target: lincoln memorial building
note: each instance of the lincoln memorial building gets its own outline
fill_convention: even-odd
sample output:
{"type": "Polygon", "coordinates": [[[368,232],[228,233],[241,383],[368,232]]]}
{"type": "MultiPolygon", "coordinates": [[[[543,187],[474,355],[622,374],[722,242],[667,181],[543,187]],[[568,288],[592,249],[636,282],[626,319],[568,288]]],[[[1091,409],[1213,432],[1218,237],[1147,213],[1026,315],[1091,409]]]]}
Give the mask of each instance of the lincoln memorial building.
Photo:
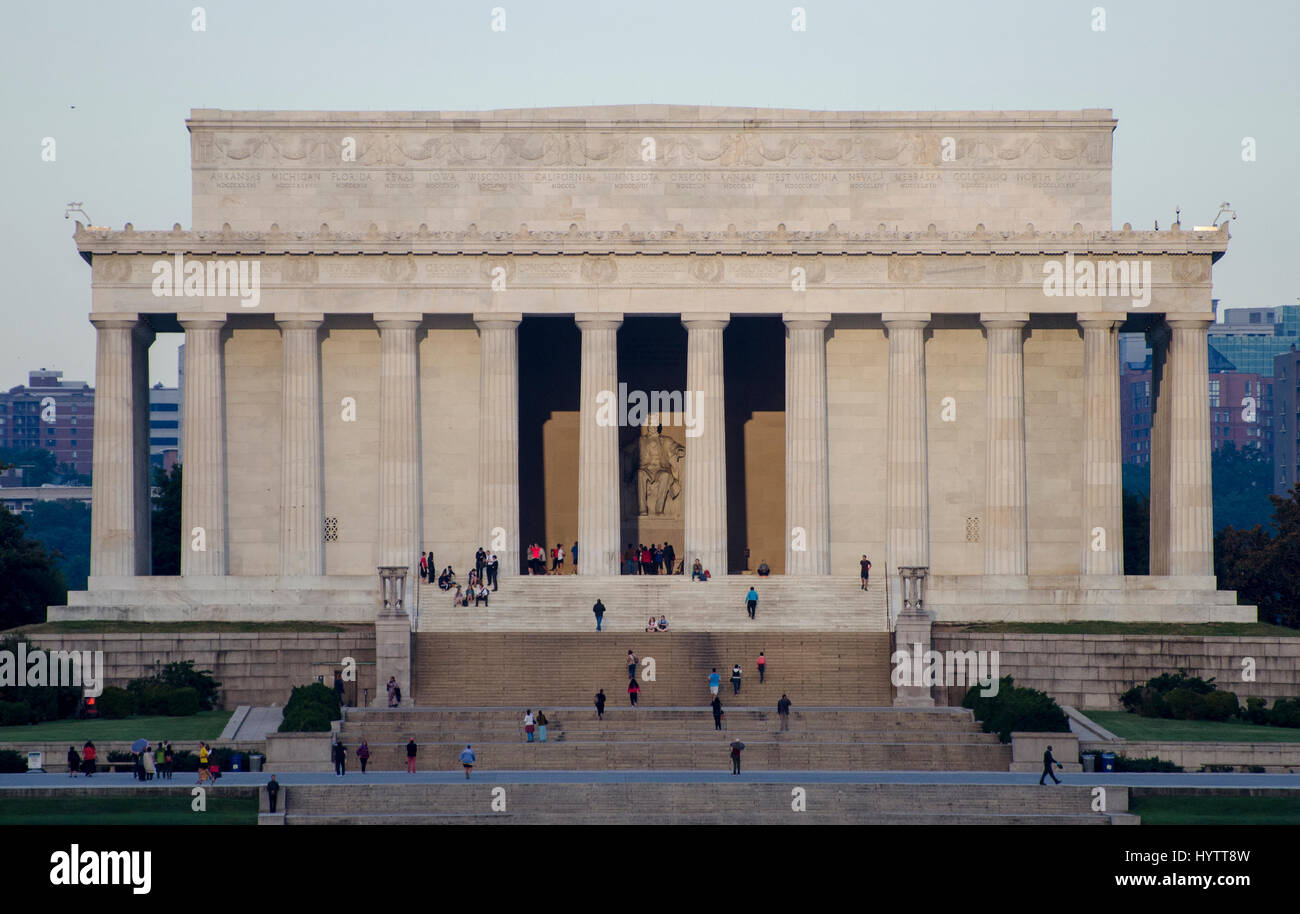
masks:
{"type": "Polygon", "coordinates": [[[1214,264],[1228,251],[1228,232],[1112,227],[1112,111],[838,112],[646,105],[460,112],[192,111],[192,229],[78,228],[74,243],[89,267],[97,347],[91,578],[51,619],[373,622],[379,609],[380,565],[410,568],[401,608],[417,632],[496,629],[588,631],[597,595],[624,626],[664,611],[679,631],[742,628],[747,587],[766,588],[759,622],[775,630],[888,631],[902,613],[924,610],[936,621],[1254,621],[1214,580],[1207,344],[1214,264]],[[149,345],[161,333],[185,334],[181,576],[151,576],[148,410],[149,345]],[[1150,576],[1124,574],[1118,333],[1144,332],[1153,349],[1150,576]],[[478,546],[499,555],[502,581],[489,609],[456,609],[413,574],[422,551],[464,580],[478,546]],[[620,575],[626,546],[671,542],[686,575],[649,578],[620,575]],[[523,576],[528,545],[577,544],[578,576],[523,576]],[[858,585],[862,556],[873,562],[870,592],[858,585]],[[712,579],[691,582],[696,558],[712,579]]]}

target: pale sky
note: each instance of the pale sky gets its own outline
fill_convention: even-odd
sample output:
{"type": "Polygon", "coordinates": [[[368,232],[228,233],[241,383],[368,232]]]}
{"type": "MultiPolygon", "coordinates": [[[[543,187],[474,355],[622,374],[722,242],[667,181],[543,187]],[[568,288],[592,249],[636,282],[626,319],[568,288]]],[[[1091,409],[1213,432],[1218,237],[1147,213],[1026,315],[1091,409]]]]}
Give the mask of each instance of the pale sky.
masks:
{"type": "MultiPolygon", "coordinates": [[[[95,341],[90,323],[90,270],[76,253],[64,205],[79,200],[96,224],[152,230],[191,226],[188,117],[190,108],[366,110],[433,110],[656,103],[864,110],[1112,109],[1120,122],[1114,137],[1113,224],[1167,228],[1181,205],[1184,225],[1210,224],[1223,200],[1238,210],[1228,254],[1215,269],[1215,294],[1226,307],[1268,307],[1297,302],[1300,71],[1293,45],[1300,30],[1300,4],[1292,2],[1120,2],[1067,0],[888,2],[804,0],[808,31],[791,30],[792,0],[658,2],[555,0],[417,2],[95,0],[91,2],[7,3],[0,18],[0,179],[3,183],[0,264],[4,282],[0,328],[0,390],[26,382],[29,368],[63,369],[66,378],[93,381],[95,341]],[[193,32],[191,10],[202,4],[207,31],[193,32]],[[506,10],[506,32],[491,30],[493,7],[506,10]],[[1256,140],[1257,161],[1241,160],[1245,137],[1256,140]],[[44,138],[55,139],[55,162],[41,160],[44,138]],[[1092,29],[1097,6],[1105,10],[1105,32],[1092,29]]],[[[167,334],[151,350],[151,379],[175,385],[178,335],[167,334]]]]}

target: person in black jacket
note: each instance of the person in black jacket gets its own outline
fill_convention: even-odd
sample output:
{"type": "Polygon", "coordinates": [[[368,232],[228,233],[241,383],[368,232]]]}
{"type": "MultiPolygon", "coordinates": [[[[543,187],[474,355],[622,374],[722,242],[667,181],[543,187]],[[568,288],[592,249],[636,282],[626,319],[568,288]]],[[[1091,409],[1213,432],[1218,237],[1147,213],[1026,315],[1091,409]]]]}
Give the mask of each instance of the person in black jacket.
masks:
{"type": "Polygon", "coordinates": [[[70,776],[75,778],[81,767],[81,759],[74,746],[70,746],[68,751],[67,760],[70,776]]]}
{"type": "Polygon", "coordinates": [[[602,601],[598,598],[594,605],[592,610],[596,620],[596,630],[601,631],[602,620],[606,610],[602,601]]]}
{"type": "Polygon", "coordinates": [[[719,698],[715,695],[712,700],[711,705],[713,716],[715,723],[715,730],[721,730],[722,706],[719,698]]]}
{"type": "Polygon", "coordinates": [[[333,753],[334,764],[336,775],[341,776],[345,776],[346,764],[346,750],[344,745],[341,741],[334,744],[333,753]]]}
{"type": "Polygon", "coordinates": [[[417,745],[413,737],[410,737],[406,746],[407,768],[407,773],[415,773],[416,767],[417,745]]]}
{"type": "Polygon", "coordinates": [[[1044,785],[1044,779],[1050,776],[1055,784],[1061,783],[1056,777],[1052,770],[1052,765],[1055,764],[1058,769],[1063,768],[1061,764],[1055,760],[1052,754],[1052,748],[1049,744],[1044,754],[1043,759],[1044,768],[1040,779],[1040,785],[1044,785]]]}
{"type": "Polygon", "coordinates": [[[789,727],[789,717],[791,702],[784,692],[777,704],[777,711],[780,721],[780,731],[788,731],[789,727]]]}
{"type": "Polygon", "coordinates": [[[598,720],[602,720],[606,702],[606,697],[602,687],[595,696],[594,702],[596,710],[598,716],[598,720]]]}
{"type": "Polygon", "coordinates": [[[277,801],[280,787],[273,773],[269,782],[267,783],[266,788],[268,794],[269,812],[273,814],[276,813],[277,801]]]}

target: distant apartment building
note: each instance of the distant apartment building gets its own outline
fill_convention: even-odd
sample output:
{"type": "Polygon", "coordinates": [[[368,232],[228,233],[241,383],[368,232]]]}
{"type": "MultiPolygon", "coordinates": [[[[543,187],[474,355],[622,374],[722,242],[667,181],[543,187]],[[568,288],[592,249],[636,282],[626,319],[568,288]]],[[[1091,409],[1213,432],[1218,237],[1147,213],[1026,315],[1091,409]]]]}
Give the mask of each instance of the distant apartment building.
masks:
{"type": "Polygon", "coordinates": [[[1210,327],[1208,331],[1209,344],[1235,365],[1237,371],[1271,378],[1274,367],[1274,357],[1288,351],[1291,344],[1300,342],[1300,304],[1272,308],[1241,308],[1225,309],[1223,319],[1210,327]]]}
{"type": "MultiPolygon", "coordinates": [[[[29,382],[0,394],[0,447],[23,450],[40,448],[53,451],[57,465],[71,464],[79,474],[91,473],[93,453],[94,391],[87,382],[62,380],[63,372],[43,369],[29,372],[29,382]]],[[[21,474],[8,473],[0,481],[0,485],[22,485],[21,474]]]]}
{"type": "Polygon", "coordinates": [[[181,405],[180,388],[168,388],[159,383],[149,390],[150,444],[149,452],[151,465],[169,471],[179,460],[181,433],[180,415],[181,405]]]}
{"type": "Polygon", "coordinates": [[[1275,394],[1274,479],[1273,493],[1284,496],[1300,481],[1300,354],[1293,343],[1287,352],[1275,356],[1273,369],[1275,394]]]}

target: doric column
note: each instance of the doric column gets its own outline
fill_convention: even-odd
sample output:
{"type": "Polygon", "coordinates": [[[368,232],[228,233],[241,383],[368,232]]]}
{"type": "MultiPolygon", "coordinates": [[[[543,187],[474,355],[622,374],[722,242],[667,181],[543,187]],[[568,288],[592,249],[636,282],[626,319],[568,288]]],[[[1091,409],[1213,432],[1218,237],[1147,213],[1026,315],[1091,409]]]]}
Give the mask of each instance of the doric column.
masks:
{"type": "Polygon", "coordinates": [[[218,314],[182,314],[177,316],[185,332],[185,356],[186,376],[183,437],[185,458],[182,476],[182,520],[181,571],[184,576],[225,575],[229,572],[227,537],[227,485],[224,371],[221,338],[227,316],[218,314]]]}
{"type": "Polygon", "coordinates": [[[280,552],[280,574],[286,576],[324,575],[323,498],[323,439],[321,405],[320,351],[318,331],[323,322],[322,314],[277,315],[276,320],[282,332],[282,388],[280,552]]]}
{"type": "Polygon", "coordinates": [[[1214,320],[1212,314],[1165,319],[1171,330],[1174,359],[1169,466],[1169,575],[1210,576],[1214,574],[1213,551],[1213,513],[1211,471],[1211,439],[1207,328],[1214,320]]]}
{"type": "Polygon", "coordinates": [[[1118,329],[1125,319],[1123,314],[1081,314],[1077,316],[1084,335],[1083,516],[1081,574],[1123,575],[1122,454],[1118,329]],[[1103,532],[1100,541],[1095,531],[1099,529],[1103,532]]]}
{"type": "Polygon", "coordinates": [[[1027,494],[1023,366],[1023,335],[1030,315],[1022,314],[982,314],[980,318],[987,335],[986,515],[983,536],[985,547],[985,574],[1026,575],[1028,571],[1027,494]]]}
{"type": "Polygon", "coordinates": [[[518,399],[519,395],[518,330],[522,314],[484,313],[473,316],[480,333],[479,448],[479,540],[475,545],[497,554],[500,566],[507,575],[520,574],[519,489],[518,451],[519,447],[518,399]]]}
{"type": "Polygon", "coordinates": [[[785,415],[786,495],[786,574],[830,574],[829,526],[829,477],[826,352],[826,331],[831,319],[829,314],[784,315],[787,330],[785,415]]]}
{"type": "Polygon", "coordinates": [[[730,316],[682,314],[682,322],[688,331],[687,354],[687,395],[696,397],[697,436],[688,438],[685,444],[684,514],[685,566],[689,571],[697,557],[714,577],[728,573],[726,468],[723,333],[730,316]]]}
{"type": "Polygon", "coordinates": [[[1168,325],[1160,323],[1147,330],[1147,339],[1152,351],[1152,364],[1150,386],[1151,425],[1149,455],[1150,498],[1149,503],[1149,575],[1170,575],[1169,555],[1170,455],[1173,401],[1171,331],[1168,325]]]}
{"type": "Polygon", "coordinates": [[[153,338],[153,331],[133,313],[90,317],[97,333],[95,422],[92,475],[92,504],[91,575],[96,576],[124,576],[147,575],[151,572],[148,425],[148,347],[153,338]]]}
{"type": "Polygon", "coordinates": [[[599,413],[602,403],[617,395],[618,385],[617,360],[617,331],[622,322],[622,314],[575,314],[575,321],[581,332],[579,467],[578,511],[579,574],[610,577],[619,573],[620,496],[618,426],[617,414],[612,421],[599,413]]]}
{"type": "Polygon", "coordinates": [[[422,488],[421,483],[421,433],[419,403],[419,377],[416,335],[423,319],[419,313],[374,313],[373,318],[380,332],[379,552],[380,562],[386,566],[404,566],[409,569],[407,593],[413,593],[413,577],[421,547],[422,488]]]}
{"type": "Polygon", "coordinates": [[[924,336],[931,314],[887,314],[881,315],[889,338],[887,454],[887,561],[892,575],[901,567],[929,567],[928,443],[924,336]]]}

